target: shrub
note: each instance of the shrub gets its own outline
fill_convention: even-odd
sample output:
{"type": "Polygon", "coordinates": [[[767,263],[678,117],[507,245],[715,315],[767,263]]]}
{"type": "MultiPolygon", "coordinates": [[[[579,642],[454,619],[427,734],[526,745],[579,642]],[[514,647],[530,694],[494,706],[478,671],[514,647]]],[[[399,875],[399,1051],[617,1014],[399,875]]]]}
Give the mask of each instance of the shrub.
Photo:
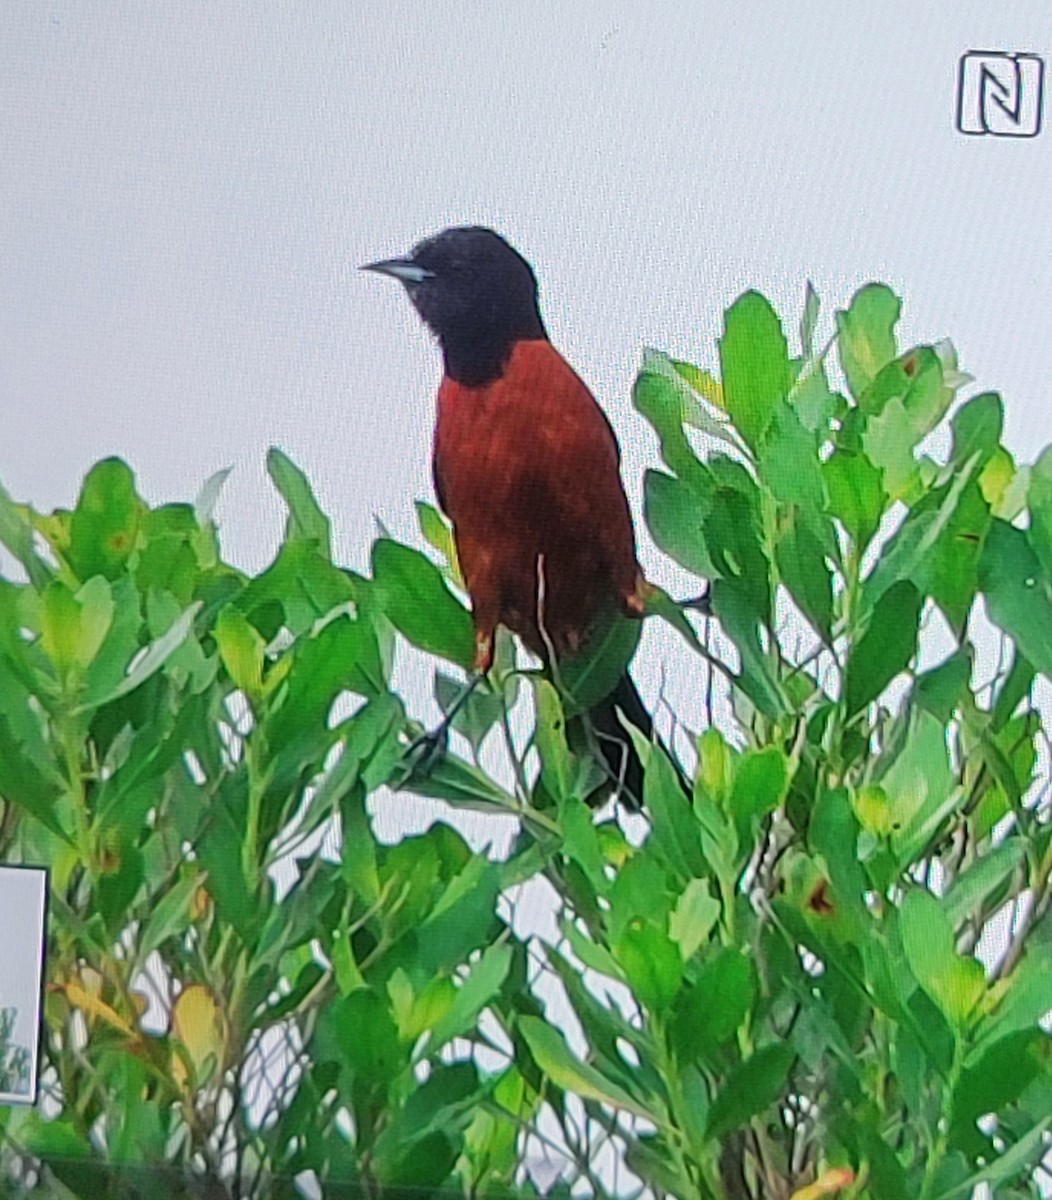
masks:
{"type": "MultiPolygon", "coordinates": [[[[809,290],[795,357],[768,301],[748,292],[726,314],[719,375],[650,351],[635,387],[635,405],[659,436],[663,467],[646,475],[646,522],[660,550],[710,583],[710,615],[696,618],[656,592],[652,609],[684,637],[676,672],[692,672],[734,715],[694,737],[673,730],[694,787],[686,804],[669,750],[645,741],[647,829],[640,839],[584,806],[590,772],[565,743],[561,692],[502,647],[497,670],[456,719],[472,753],[443,755],[407,785],[456,805],[515,815],[521,831],[506,862],[475,855],[450,823],[386,847],[372,834],[367,798],[406,777],[405,746],[420,731],[390,684],[396,638],[465,669],[473,639],[447,526],[429,505],[418,506],[431,557],[382,537],[366,577],[333,564],[329,525],[300,470],[276,450],[267,464],[289,512],[276,560],[254,579],[224,563],[211,514],[219,479],[196,504],[146,505],[126,464],[112,458],[91,469],[74,511],[39,514],[0,493],[0,537],[21,568],[0,582],[0,859],[48,863],[52,880],[43,1105],[0,1113],[3,1171],[22,1187],[58,1179],[76,1195],[105,1195],[129,1168],[170,1168],[223,1181],[237,1196],[292,1195],[296,1176],[380,1193],[410,1187],[535,1194],[538,1149],[562,1163],[558,1193],[635,1194],[640,1183],[669,1196],[956,1200],[986,1182],[1001,1197],[1032,1196],[1052,1117],[1049,1039],[1039,1022],[1052,1005],[1052,843],[1040,698],[1052,673],[1052,456],[1020,468],[1002,444],[1002,401],[990,392],[957,401],[965,382],[949,344],[898,347],[899,300],[870,284],[838,315],[831,345],[816,346],[817,300],[809,290]],[[540,880],[554,899],[558,939],[522,933],[512,902],[540,880]],[[486,771],[480,745],[503,741],[510,770],[486,771]],[[506,714],[522,698],[529,727],[525,750],[506,714]],[[325,828],[340,834],[336,860],[312,848],[325,828]],[[975,956],[994,919],[1004,920],[996,952],[975,956]],[[292,861],[296,880],[279,889],[275,873],[292,861]]],[[[456,681],[440,668],[435,692],[447,705],[456,681]]],[[[623,653],[616,635],[592,653],[623,653]]]]}

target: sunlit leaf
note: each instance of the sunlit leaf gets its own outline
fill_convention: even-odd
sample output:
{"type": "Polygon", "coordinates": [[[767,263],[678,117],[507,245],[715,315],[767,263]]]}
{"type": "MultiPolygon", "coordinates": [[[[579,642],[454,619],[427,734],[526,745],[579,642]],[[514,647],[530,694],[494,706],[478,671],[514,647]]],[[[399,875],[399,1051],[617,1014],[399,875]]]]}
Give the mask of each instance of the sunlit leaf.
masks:
{"type": "Polygon", "coordinates": [[[903,947],[909,967],[922,987],[954,1028],[960,1030],[966,1026],[981,1000],[985,987],[985,975],[982,965],[972,957],[959,955],[954,944],[952,927],[941,903],[928,893],[914,889],[906,896],[901,909],[901,924],[903,947]]]}
{"type": "Polygon", "coordinates": [[[711,895],[709,880],[695,879],[689,881],[670,916],[669,925],[670,936],[678,944],[684,960],[691,958],[707,940],[719,917],[721,908],[719,901],[711,895]]]}
{"type": "Polygon", "coordinates": [[[644,1119],[650,1119],[652,1115],[615,1084],[607,1080],[594,1068],[574,1056],[559,1031],[539,1018],[526,1016],[519,1019],[519,1028],[536,1063],[554,1084],[565,1091],[624,1110],[644,1119]]]}
{"type": "Polygon", "coordinates": [[[778,317],[768,301],[757,292],[749,291],[738,299],[725,315],[725,327],[720,349],[724,404],[731,419],[748,444],[756,451],[777,407],[784,402],[792,383],[792,378],[786,340],[778,317]]]}
{"type": "Polygon", "coordinates": [[[837,313],[838,346],[841,363],[853,396],[858,401],[883,367],[896,356],[894,329],[901,313],[901,302],[889,288],[882,284],[870,283],[858,290],[852,299],[848,309],[837,313]]]}
{"type": "Polygon", "coordinates": [[[302,539],[314,542],[325,558],[331,557],[331,538],[330,523],[318,504],[306,475],[285,453],[276,447],[272,447],[267,454],[267,471],[289,509],[286,530],[286,540],[302,539]]]}
{"type": "Polygon", "coordinates": [[[450,591],[439,569],[418,551],[387,539],[380,539],[373,544],[372,569],[382,600],[383,611],[403,636],[418,648],[452,661],[467,669],[472,667],[474,659],[474,633],[470,614],[450,591]]]}
{"type": "Polygon", "coordinates": [[[110,457],[94,466],[85,478],[77,504],[71,518],[71,541],[68,555],[71,566],[82,581],[101,574],[112,581],[120,573],[135,547],[143,505],[136,492],[134,477],[128,466],[120,459],[110,457]]]}

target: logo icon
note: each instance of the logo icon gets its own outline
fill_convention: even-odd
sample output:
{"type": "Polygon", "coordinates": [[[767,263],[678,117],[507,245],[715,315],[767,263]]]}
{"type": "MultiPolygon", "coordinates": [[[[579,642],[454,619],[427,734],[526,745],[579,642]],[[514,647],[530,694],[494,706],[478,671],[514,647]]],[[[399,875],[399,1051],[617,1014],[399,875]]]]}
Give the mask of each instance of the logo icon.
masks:
{"type": "Polygon", "coordinates": [[[1044,82],[1044,60],[1035,54],[985,51],[970,51],[961,56],[959,65],[956,127],[962,134],[990,136],[1035,138],[1041,129],[1044,82]]]}

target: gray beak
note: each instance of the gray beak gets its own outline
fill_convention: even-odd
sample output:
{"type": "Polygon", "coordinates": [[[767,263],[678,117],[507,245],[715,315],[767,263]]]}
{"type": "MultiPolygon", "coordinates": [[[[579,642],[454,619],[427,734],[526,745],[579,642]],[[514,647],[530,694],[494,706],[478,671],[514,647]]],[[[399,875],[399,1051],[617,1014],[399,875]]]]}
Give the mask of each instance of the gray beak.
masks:
{"type": "Polygon", "coordinates": [[[417,284],[433,277],[434,273],[420,266],[411,260],[395,258],[362,265],[359,269],[371,271],[393,277],[408,285],[417,284]]]}

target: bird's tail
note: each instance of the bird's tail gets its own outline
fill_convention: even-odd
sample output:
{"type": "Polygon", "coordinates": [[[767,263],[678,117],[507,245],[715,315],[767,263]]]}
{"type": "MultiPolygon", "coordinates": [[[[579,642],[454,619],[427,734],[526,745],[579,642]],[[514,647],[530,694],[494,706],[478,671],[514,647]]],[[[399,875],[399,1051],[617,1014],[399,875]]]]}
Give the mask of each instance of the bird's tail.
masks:
{"type": "MultiPolygon", "coordinates": [[[[610,782],[590,798],[590,803],[601,803],[612,792],[617,792],[625,807],[635,812],[643,808],[643,767],[632,741],[617,712],[649,739],[653,736],[653,722],[630,676],[626,670],[612,693],[588,711],[587,718],[576,718],[568,724],[567,734],[572,745],[588,738],[582,724],[586,719],[591,727],[591,740],[601,753],[610,782]]],[[[689,795],[689,788],[684,779],[684,787],[689,795]]]]}

